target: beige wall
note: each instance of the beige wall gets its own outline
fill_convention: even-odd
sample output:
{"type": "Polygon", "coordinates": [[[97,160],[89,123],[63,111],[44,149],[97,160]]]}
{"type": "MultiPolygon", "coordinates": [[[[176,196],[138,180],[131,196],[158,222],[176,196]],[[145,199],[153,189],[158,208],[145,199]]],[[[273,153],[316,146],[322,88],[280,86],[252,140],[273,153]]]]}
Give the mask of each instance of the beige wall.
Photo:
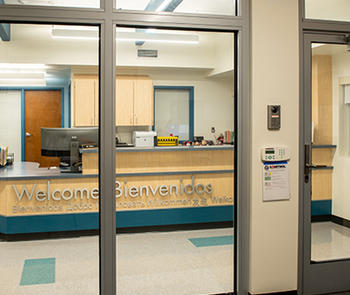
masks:
{"type": "Polygon", "coordinates": [[[250,264],[250,292],[254,294],[293,290],[297,289],[298,202],[298,99],[299,95],[298,82],[299,73],[298,38],[298,0],[252,0],[251,28],[252,32],[252,75],[251,84],[252,106],[252,113],[251,201],[250,264]],[[262,202],[262,164],[260,158],[260,150],[263,146],[272,144],[289,146],[291,151],[290,170],[291,199],[288,201],[262,202]],[[281,104],[282,119],[280,131],[267,131],[266,110],[268,104],[281,104]]]}

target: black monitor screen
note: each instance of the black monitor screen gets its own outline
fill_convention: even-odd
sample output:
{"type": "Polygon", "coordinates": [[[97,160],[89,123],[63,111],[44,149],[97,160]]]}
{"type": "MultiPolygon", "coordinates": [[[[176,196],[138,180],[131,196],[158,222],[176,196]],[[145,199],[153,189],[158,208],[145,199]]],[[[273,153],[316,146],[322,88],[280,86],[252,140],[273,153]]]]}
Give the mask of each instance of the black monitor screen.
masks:
{"type": "Polygon", "coordinates": [[[41,128],[41,154],[44,156],[60,157],[64,157],[69,156],[71,151],[72,143],[73,142],[79,146],[87,144],[90,144],[94,146],[98,146],[98,127],[86,127],[84,128],[41,128]]]}

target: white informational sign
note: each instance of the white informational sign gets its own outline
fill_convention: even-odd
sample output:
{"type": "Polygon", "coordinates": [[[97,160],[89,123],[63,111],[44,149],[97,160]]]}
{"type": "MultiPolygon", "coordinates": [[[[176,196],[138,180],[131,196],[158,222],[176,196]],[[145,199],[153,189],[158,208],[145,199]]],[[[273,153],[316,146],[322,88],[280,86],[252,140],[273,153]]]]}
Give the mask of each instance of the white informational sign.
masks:
{"type": "Polygon", "coordinates": [[[263,201],[267,201],[286,200],[290,199],[289,169],[287,162],[277,162],[273,163],[263,163],[263,201]]]}

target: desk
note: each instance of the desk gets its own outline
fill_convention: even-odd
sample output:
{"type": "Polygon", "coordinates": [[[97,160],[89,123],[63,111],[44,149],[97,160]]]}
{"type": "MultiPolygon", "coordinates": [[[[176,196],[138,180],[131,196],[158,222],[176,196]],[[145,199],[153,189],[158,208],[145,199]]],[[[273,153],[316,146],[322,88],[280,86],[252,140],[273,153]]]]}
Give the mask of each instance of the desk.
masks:
{"type": "MultiPolygon", "coordinates": [[[[116,203],[117,227],[128,227],[196,223],[227,221],[232,220],[234,174],[233,167],[233,146],[210,149],[192,149],[176,148],[165,150],[155,148],[151,150],[135,149],[127,150],[123,148],[116,150],[116,160],[118,164],[116,172],[116,203]],[[160,160],[171,159],[168,166],[160,160]],[[132,163],[131,167],[122,167],[121,164],[132,163]]],[[[39,168],[36,163],[15,163],[13,167],[6,167],[0,170],[0,232],[5,234],[40,232],[77,230],[98,229],[99,194],[98,179],[97,168],[97,151],[83,151],[83,174],[60,173],[58,169],[39,168]],[[87,156],[92,156],[89,160],[89,168],[84,170],[84,160],[87,156]],[[92,159],[96,159],[94,168],[92,159]]]]}

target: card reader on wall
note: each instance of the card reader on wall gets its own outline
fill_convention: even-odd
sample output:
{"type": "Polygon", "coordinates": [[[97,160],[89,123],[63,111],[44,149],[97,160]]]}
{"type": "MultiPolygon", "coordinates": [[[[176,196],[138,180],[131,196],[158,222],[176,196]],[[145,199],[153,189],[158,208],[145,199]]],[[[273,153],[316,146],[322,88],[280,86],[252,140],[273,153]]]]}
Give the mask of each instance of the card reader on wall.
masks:
{"type": "Polygon", "coordinates": [[[269,162],[284,161],[288,161],[290,158],[290,153],[289,148],[285,147],[275,146],[269,146],[271,147],[266,147],[262,148],[261,153],[261,158],[263,162],[269,162]]]}

